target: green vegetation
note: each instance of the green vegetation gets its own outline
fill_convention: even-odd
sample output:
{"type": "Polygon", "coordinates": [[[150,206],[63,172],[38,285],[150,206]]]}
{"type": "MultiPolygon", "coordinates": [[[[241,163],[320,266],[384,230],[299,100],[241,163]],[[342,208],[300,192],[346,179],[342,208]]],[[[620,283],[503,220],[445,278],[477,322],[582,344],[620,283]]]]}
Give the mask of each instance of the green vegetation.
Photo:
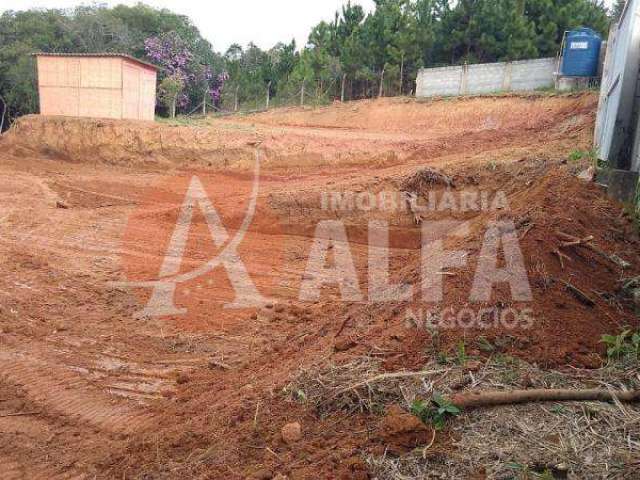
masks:
{"type": "Polygon", "coordinates": [[[459,415],[461,410],[440,394],[434,393],[430,403],[426,403],[421,400],[415,400],[411,407],[412,414],[418,417],[423,423],[432,425],[436,430],[440,430],[445,427],[446,419],[459,415]]]}
{"type": "MultiPolygon", "coordinates": [[[[202,103],[204,93],[210,88],[215,106],[229,110],[266,107],[267,91],[271,105],[298,103],[315,104],[341,98],[346,100],[384,95],[411,94],[419,67],[554,56],[559,49],[564,30],[587,25],[606,35],[610,20],[601,0],[375,0],[375,8],[368,14],[356,3],[348,3],[329,21],[324,21],[312,28],[306,46],[297,46],[294,41],[279,43],[268,51],[251,44],[247,46],[233,45],[223,53],[217,53],[187,17],[144,5],[108,7],[98,4],[68,10],[40,9],[19,12],[7,11],[0,15],[0,97],[6,100],[9,119],[38,110],[33,52],[121,52],[152,61],[162,67],[160,81],[174,73],[168,66],[181,55],[188,57],[191,66],[181,74],[188,78],[175,106],[179,113],[190,113],[202,103]],[[163,57],[167,44],[173,47],[172,57],[163,57]]],[[[161,104],[160,113],[169,114],[172,107],[161,104]]]]}
{"type": "Polygon", "coordinates": [[[184,87],[184,84],[181,78],[175,75],[165,77],[160,83],[158,90],[158,98],[165,106],[170,113],[170,118],[175,118],[177,102],[178,98],[184,87]]]}
{"type": "Polygon", "coordinates": [[[594,149],[588,151],[578,150],[573,150],[569,155],[568,160],[571,162],[576,162],[580,161],[584,159],[588,159],[592,162],[595,167],[597,163],[597,151],[594,149]]]}
{"type": "Polygon", "coordinates": [[[603,343],[607,346],[607,356],[610,362],[631,361],[638,361],[640,358],[640,330],[634,332],[630,329],[626,329],[617,335],[603,335],[600,342],[603,343]]]}

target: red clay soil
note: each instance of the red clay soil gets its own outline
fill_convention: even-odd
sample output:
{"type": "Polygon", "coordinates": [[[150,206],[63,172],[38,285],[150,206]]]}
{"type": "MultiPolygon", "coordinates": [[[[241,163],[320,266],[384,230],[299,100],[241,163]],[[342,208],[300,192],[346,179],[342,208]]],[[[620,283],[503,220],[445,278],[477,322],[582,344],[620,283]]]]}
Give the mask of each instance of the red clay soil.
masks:
{"type": "MultiPolygon", "coordinates": [[[[601,366],[600,335],[638,324],[630,301],[621,291],[622,279],[640,274],[639,239],[631,219],[594,184],[574,177],[589,161],[566,161],[572,151],[589,151],[597,96],[585,94],[566,96],[497,97],[421,102],[402,100],[366,101],[314,110],[286,110],[246,117],[199,121],[195,126],[29,117],[0,139],[0,270],[0,478],[139,478],[266,479],[369,478],[363,453],[402,452],[430,441],[431,432],[391,406],[386,415],[333,413],[325,417],[282,392],[303,367],[317,367],[366,355],[382,359],[388,371],[420,368],[436,354],[451,352],[463,339],[470,355],[479,354],[477,339],[483,335],[503,352],[545,366],[601,366]],[[447,272],[442,307],[466,307],[487,222],[508,217],[515,223],[534,300],[523,305],[512,301],[508,286],[498,284],[487,307],[532,309],[533,323],[529,329],[449,329],[441,332],[439,351],[435,351],[431,331],[407,324],[406,310],[424,307],[418,296],[406,303],[375,305],[340,302],[336,287],[325,288],[318,303],[297,301],[315,226],[321,220],[341,218],[345,223],[361,288],[367,285],[367,222],[374,217],[391,223],[391,280],[420,284],[420,229],[410,212],[330,212],[320,208],[323,191],[377,192],[401,189],[411,175],[427,166],[452,178],[455,192],[473,188],[506,194],[509,210],[478,212],[429,212],[423,220],[454,219],[470,221],[470,234],[446,242],[447,248],[469,251],[468,266],[447,272]],[[116,282],[154,280],[158,276],[190,179],[197,174],[231,238],[238,231],[247,209],[256,146],[264,154],[255,219],[238,251],[258,289],[271,299],[263,308],[236,310],[221,308],[234,299],[234,290],[220,267],[178,287],[175,304],[190,309],[187,315],[135,318],[150,298],[150,288],[125,287],[116,282]],[[593,234],[594,245],[631,263],[625,270],[585,246],[565,247],[562,266],[555,252],[563,241],[558,231],[583,238],[593,234]],[[280,429],[291,421],[301,423],[301,439],[286,443],[280,429]],[[588,307],[566,288],[568,282],[595,302],[588,307]]],[[[200,212],[195,212],[180,273],[189,272],[220,252],[200,212]]],[[[452,438],[439,434],[430,454],[447,456],[453,452],[452,438]]]]}

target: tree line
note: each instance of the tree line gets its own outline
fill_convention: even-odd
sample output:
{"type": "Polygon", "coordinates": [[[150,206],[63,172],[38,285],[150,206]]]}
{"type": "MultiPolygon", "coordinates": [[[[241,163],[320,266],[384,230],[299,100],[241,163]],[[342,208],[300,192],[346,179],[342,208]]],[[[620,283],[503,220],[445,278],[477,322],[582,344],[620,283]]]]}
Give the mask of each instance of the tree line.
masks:
{"type": "Polygon", "coordinates": [[[231,110],[243,105],[265,106],[266,102],[281,103],[354,99],[412,93],[418,70],[422,67],[555,56],[560,48],[564,32],[580,26],[588,26],[606,36],[612,17],[621,11],[625,1],[618,0],[610,13],[600,0],[376,0],[374,7],[368,14],[358,3],[347,3],[328,21],[322,21],[312,28],[305,46],[297,46],[295,41],[280,43],[265,51],[252,43],[245,47],[235,44],[222,53],[216,52],[187,17],[145,5],[107,7],[99,5],[78,7],[70,10],[42,9],[17,12],[7,11],[0,16],[0,99],[6,104],[9,118],[37,111],[37,92],[32,52],[121,52],[151,61],[160,66],[160,113],[189,113],[203,104],[231,110]]]}

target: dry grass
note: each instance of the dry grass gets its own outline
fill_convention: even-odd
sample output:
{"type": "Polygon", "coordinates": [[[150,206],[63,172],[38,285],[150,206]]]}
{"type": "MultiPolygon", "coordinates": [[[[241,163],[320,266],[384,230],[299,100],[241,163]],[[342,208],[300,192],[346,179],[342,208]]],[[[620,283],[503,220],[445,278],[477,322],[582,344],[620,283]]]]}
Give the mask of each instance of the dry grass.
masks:
{"type": "Polygon", "coordinates": [[[435,185],[441,185],[447,187],[454,187],[453,179],[448,176],[430,168],[426,167],[418,170],[403,179],[400,186],[403,191],[421,193],[427,191],[435,185]]]}
{"type": "MultiPolygon", "coordinates": [[[[630,404],[590,402],[569,402],[565,403],[541,403],[470,410],[449,422],[447,435],[454,439],[450,451],[419,449],[401,458],[367,456],[366,460],[378,480],[404,480],[442,478],[466,478],[479,474],[491,479],[615,479],[640,478],[640,406],[630,404]]],[[[487,390],[525,388],[605,388],[624,390],[640,388],[640,370],[638,364],[614,365],[598,370],[571,369],[564,371],[543,370],[509,357],[498,357],[484,363],[450,364],[438,376],[426,374],[388,378],[380,377],[380,365],[377,360],[365,357],[340,365],[331,365],[319,371],[304,370],[287,389],[291,394],[312,405],[324,416],[336,411],[381,413],[386,405],[398,403],[408,410],[415,399],[428,399],[435,391],[446,394],[468,390],[487,390]]],[[[426,365],[425,371],[442,371],[442,365],[426,365]]]]}

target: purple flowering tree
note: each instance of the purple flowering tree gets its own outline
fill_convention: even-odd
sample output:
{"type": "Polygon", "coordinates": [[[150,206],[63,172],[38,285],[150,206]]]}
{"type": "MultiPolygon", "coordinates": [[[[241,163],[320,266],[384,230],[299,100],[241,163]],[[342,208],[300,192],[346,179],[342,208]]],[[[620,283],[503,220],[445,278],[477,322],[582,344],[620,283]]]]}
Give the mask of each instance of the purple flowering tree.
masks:
{"type": "Polygon", "coordinates": [[[189,97],[184,89],[188,89],[194,95],[202,99],[203,110],[206,114],[206,103],[209,96],[214,105],[218,103],[222,89],[227,78],[226,72],[215,75],[211,66],[199,63],[190,46],[176,32],[169,32],[158,36],[147,38],[145,42],[145,51],[150,60],[161,67],[160,81],[169,78],[173,78],[173,84],[182,83],[183,89],[177,94],[176,103],[179,108],[185,108],[189,103],[189,97]]]}
{"type": "MultiPolygon", "coordinates": [[[[145,39],[145,50],[148,57],[161,68],[160,83],[165,78],[170,77],[182,84],[183,87],[190,83],[191,77],[189,65],[193,60],[193,55],[187,43],[175,32],[170,32],[157,36],[145,39]]],[[[179,107],[185,107],[188,103],[188,97],[184,91],[180,91],[177,96],[176,102],[179,107]]]]}

